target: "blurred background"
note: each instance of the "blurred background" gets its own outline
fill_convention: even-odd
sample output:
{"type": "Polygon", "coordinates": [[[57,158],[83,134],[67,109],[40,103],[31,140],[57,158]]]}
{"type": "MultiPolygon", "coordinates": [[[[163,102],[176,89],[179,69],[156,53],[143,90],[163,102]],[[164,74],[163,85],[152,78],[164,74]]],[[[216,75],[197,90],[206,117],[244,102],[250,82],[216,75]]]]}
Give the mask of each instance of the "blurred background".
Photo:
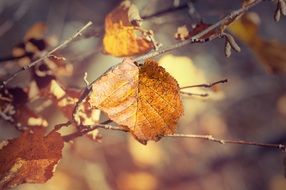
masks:
{"type": "MultiPolygon", "coordinates": [[[[35,189],[48,190],[109,190],[113,189],[126,190],[155,190],[159,189],[198,190],[286,190],[283,161],[285,154],[275,150],[235,145],[223,145],[211,142],[191,139],[165,138],[157,142],[149,142],[146,147],[135,141],[131,135],[114,131],[100,131],[103,137],[101,144],[85,137],[79,138],[65,146],[63,158],[59,164],[54,177],[45,184],[26,184],[18,186],[15,190],[31,190],[35,189]]],[[[240,139],[270,143],[286,143],[286,76],[282,73],[277,74],[269,72],[265,65],[270,59],[271,63],[286,64],[285,51],[275,51],[286,47],[286,19],[282,18],[278,24],[273,19],[275,4],[267,1],[252,9],[259,15],[261,23],[258,32],[262,39],[268,41],[275,40],[274,57],[263,61],[259,52],[237,38],[238,43],[242,49],[241,53],[233,53],[229,59],[224,57],[224,40],[216,40],[206,43],[189,45],[155,58],[162,65],[176,78],[181,86],[208,83],[227,78],[229,82],[220,86],[215,91],[202,89],[191,89],[190,92],[202,93],[206,92],[210,94],[206,98],[182,96],[185,112],[178,125],[177,133],[210,134],[216,137],[228,139],[240,139]]],[[[116,0],[0,0],[0,57],[10,55],[14,46],[22,40],[25,33],[34,23],[41,21],[47,25],[47,36],[52,37],[61,42],[69,37],[90,20],[94,23],[93,28],[103,28],[105,16],[121,2],[116,0]]],[[[72,76],[60,79],[67,85],[84,88],[83,75],[88,72],[88,80],[93,81],[113,65],[119,63],[122,59],[101,53],[102,45],[102,38],[92,37],[87,39],[78,40],[59,52],[74,66],[74,72],[72,76]]],[[[150,17],[144,21],[144,27],[154,30],[156,39],[166,47],[177,42],[173,37],[178,27],[185,24],[196,24],[199,18],[189,13],[189,8],[182,8],[156,17],[150,17]]],[[[241,5],[241,1],[217,0],[199,0],[192,3],[205,22],[213,23],[241,5]]],[[[188,1],[160,0],[134,0],[140,11],[141,15],[146,17],[160,11],[168,9],[179,3],[179,7],[188,1]]],[[[6,122],[0,120],[0,140],[16,137],[20,134],[6,122]]],[[[48,119],[50,125],[65,121],[65,117],[51,106],[43,113],[48,119]]],[[[10,65],[0,69],[1,78],[15,67],[10,65]]],[[[10,84],[22,86],[25,74],[21,75],[10,84]]]]}

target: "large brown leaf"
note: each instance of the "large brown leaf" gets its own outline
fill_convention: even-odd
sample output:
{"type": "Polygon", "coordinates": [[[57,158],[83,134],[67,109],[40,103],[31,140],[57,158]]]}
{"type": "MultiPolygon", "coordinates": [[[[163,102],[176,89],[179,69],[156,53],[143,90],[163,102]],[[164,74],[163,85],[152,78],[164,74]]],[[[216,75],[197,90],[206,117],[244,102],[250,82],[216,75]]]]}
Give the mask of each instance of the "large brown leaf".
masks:
{"type": "Polygon", "coordinates": [[[18,138],[2,142],[6,144],[0,151],[0,189],[9,188],[16,186],[23,183],[43,183],[52,177],[54,169],[56,165],[60,159],[63,146],[63,142],[62,138],[58,132],[54,132],[45,137],[43,128],[38,128],[32,132],[26,131],[18,138]]]}
{"type": "Polygon", "coordinates": [[[148,140],[159,140],[161,136],[174,133],[176,128],[176,123],[183,112],[183,108],[181,100],[179,87],[176,80],[160,66],[155,62],[150,60],[145,62],[142,67],[137,67],[132,60],[126,59],[120,64],[109,71],[104,75],[93,83],[92,90],[90,97],[90,101],[91,105],[107,113],[110,119],[119,124],[127,127],[130,132],[135,136],[137,140],[144,144],[146,144],[148,140]]]}

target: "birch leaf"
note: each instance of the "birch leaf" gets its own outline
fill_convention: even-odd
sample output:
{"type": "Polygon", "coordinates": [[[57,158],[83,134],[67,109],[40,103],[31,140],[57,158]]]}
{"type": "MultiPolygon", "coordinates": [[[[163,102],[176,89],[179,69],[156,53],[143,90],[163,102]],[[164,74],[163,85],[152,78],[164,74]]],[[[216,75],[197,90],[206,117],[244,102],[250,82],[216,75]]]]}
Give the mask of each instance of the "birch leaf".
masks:
{"type": "Polygon", "coordinates": [[[99,109],[107,114],[109,118],[118,124],[126,127],[135,137],[141,143],[146,144],[148,140],[153,140],[158,141],[162,136],[174,133],[176,129],[176,124],[183,112],[183,108],[180,96],[180,90],[176,80],[160,66],[154,61],[150,60],[146,61],[142,67],[137,67],[131,59],[126,59],[120,64],[109,71],[97,80],[93,82],[92,91],[90,95],[90,105],[99,109]]]}

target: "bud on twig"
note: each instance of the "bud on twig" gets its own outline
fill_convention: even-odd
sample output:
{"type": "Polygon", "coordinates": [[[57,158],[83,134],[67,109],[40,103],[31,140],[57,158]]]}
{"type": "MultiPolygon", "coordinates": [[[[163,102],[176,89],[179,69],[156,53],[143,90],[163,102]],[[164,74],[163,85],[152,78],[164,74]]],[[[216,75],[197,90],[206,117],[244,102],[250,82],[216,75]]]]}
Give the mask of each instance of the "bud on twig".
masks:
{"type": "Polygon", "coordinates": [[[225,37],[225,56],[228,57],[231,55],[231,49],[235,50],[236,52],[240,52],[241,50],[241,49],[234,39],[232,35],[225,33],[223,33],[222,36],[225,37]]]}
{"type": "Polygon", "coordinates": [[[281,13],[283,16],[286,16],[286,1],[284,0],[278,0],[277,7],[274,14],[274,19],[277,23],[280,19],[281,17],[281,13]]]}

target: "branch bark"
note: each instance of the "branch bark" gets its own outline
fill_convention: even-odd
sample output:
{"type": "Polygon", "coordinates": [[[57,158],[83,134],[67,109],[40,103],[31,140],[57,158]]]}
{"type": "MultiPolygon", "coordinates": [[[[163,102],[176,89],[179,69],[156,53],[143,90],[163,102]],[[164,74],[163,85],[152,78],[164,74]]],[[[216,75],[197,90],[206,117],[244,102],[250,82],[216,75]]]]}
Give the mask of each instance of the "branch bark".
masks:
{"type": "Polygon", "coordinates": [[[238,140],[229,140],[216,138],[211,135],[206,135],[188,134],[175,134],[171,135],[168,135],[163,137],[171,137],[184,138],[188,138],[204,140],[215,142],[222,144],[235,144],[246,145],[257,146],[267,148],[278,149],[284,152],[286,151],[286,146],[281,144],[276,144],[262,143],[250,141],[238,140]]]}

